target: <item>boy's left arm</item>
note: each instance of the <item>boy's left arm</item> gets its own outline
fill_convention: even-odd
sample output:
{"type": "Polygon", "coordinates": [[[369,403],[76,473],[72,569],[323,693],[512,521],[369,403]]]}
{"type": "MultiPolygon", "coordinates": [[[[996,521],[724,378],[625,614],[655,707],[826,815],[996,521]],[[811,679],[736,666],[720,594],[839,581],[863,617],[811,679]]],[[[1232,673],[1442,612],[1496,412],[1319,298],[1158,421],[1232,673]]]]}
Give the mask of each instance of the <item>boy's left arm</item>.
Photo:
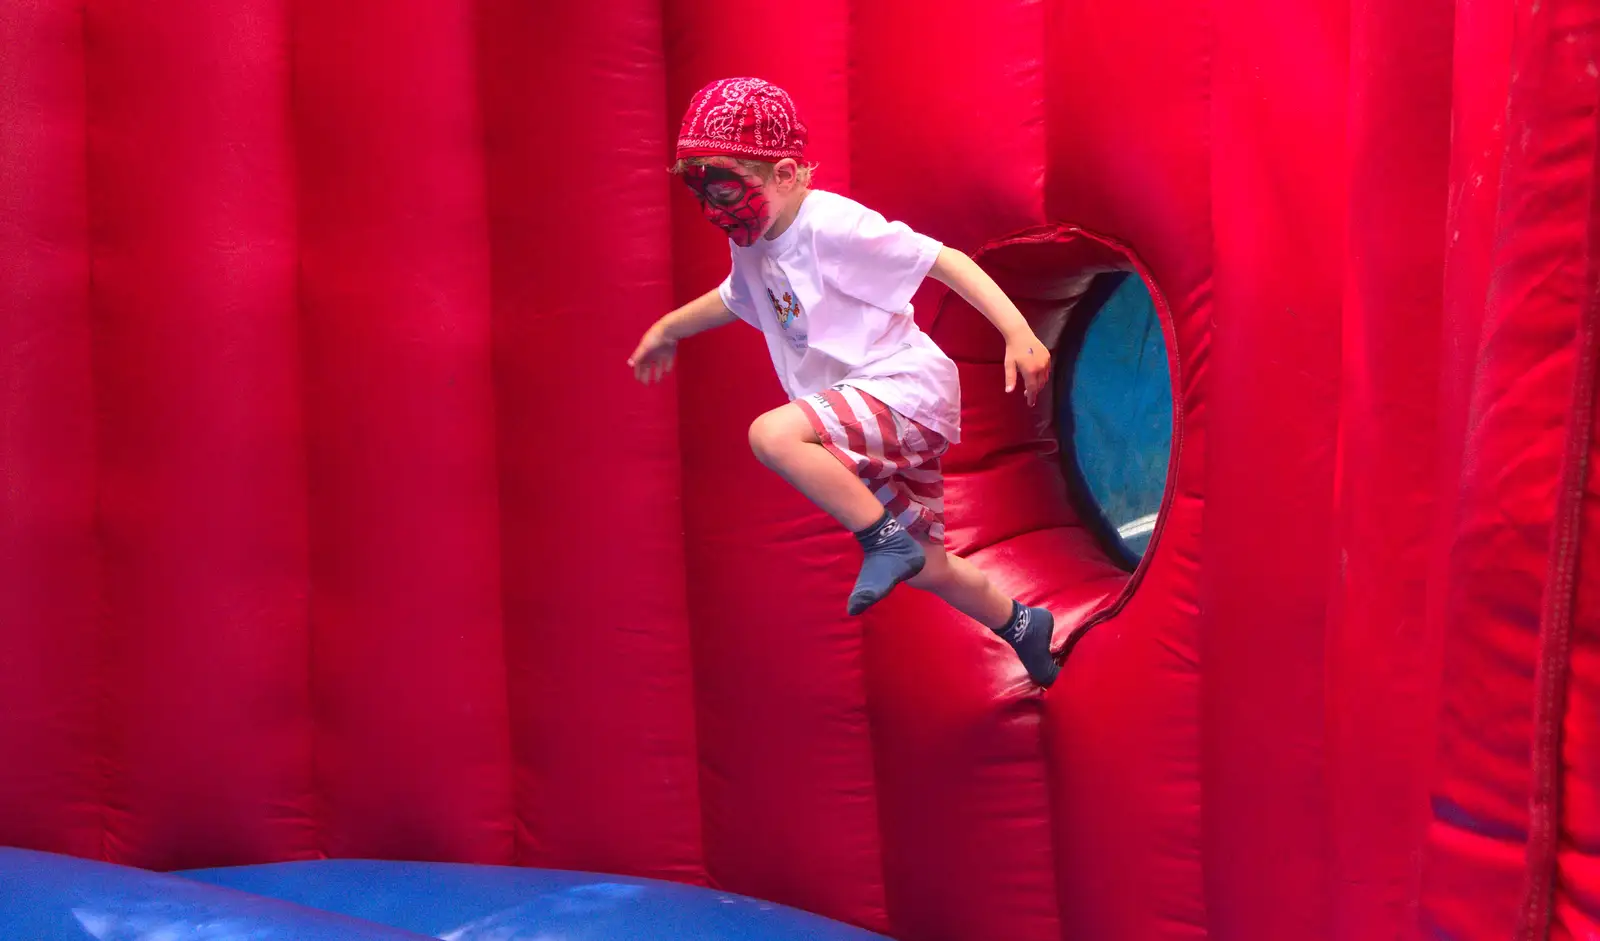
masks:
{"type": "Polygon", "coordinates": [[[1007,393],[1014,391],[1019,372],[1024,380],[1025,397],[1030,407],[1035,404],[1038,392],[1049,378],[1050,354],[1021,313],[989,275],[964,253],[948,247],[942,247],[928,275],[945,284],[980,312],[1000,331],[1006,342],[1005,368],[1007,393]]]}

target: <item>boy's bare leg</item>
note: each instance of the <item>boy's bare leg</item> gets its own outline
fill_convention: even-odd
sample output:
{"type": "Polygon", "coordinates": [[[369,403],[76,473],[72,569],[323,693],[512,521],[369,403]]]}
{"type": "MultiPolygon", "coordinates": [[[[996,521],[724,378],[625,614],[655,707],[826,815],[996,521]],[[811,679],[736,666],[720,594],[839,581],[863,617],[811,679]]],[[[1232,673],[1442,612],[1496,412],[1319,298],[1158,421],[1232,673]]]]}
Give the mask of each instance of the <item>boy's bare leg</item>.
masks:
{"type": "Polygon", "coordinates": [[[791,403],[758,417],[750,428],[750,443],[755,456],[855,535],[865,552],[861,571],[846,608],[851,615],[859,614],[888,594],[898,584],[918,574],[926,563],[925,551],[888,512],[860,478],[825,449],[807,417],[796,404],[791,403]]]}
{"type": "Polygon", "coordinates": [[[934,593],[958,610],[992,630],[997,632],[1011,621],[1015,603],[1002,592],[976,566],[962,558],[948,555],[942,545],[923,542],[928,560],[922,572],[909,582],[915,587],[934,593]]]}
{"type": "Polygon", "coordinates": [[[1050,651],[1054,620],[1048,609],[1026,607],[1009,598],[969,561],[948,555],[940,542],[919,542],[898,525],[860,478],[825,450],[805,414],[792,403],[762,415],[750,427],[750,444],[757,458],[857,536],[865,552],[861,572],[846,609],[854,616],[877,602],[902,581],[931,592],[1002,637],[1014,648],[1033,681],[1048,687],[1059,672],[1050,651]]]}
{"type": "Polygon", "coordinates": [[[801,409],[792,403],[761,415],[751,425],[749,434],[752,451],[765,466],[777,473],[852,533],[869,527],[885,513],[884,507],[859,478],[821,446],[819,438],[801,409]]]}
{"type": "Polygon", "coordinates": [[[1050,651],[1054,619],[1048,609],[1027,607],[1009,598],[973,564],[962,558],[949,555],[939,543],[925,542],[926,563],[922,571],[908,582],[913,586],[936,594],[952,606],[1001,636],[1014,649],[1033,680],[1044,686],[1052,685],[1059,670],[1050,651]]]}

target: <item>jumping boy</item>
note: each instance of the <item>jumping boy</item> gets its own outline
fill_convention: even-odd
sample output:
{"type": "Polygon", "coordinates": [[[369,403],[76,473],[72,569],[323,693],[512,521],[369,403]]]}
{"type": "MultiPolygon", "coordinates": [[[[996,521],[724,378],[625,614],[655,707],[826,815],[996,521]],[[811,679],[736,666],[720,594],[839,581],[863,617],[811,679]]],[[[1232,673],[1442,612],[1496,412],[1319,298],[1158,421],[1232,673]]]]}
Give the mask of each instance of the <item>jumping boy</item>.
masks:
{"type": "Polygon", "coordinates": [[[649,327],[628,361],[640,382],[653,382],[670,369],[679,340],[739,319],[762,331],[789,403],[756,418],[748,433],[755,456],[855,535],[865,555],[846,611],[859,615],[902,582],[936,594],[1010,643],[1034,682],[1048,687],[1059,671],[1050,653],[1052,613],[1008,598],[976,566],[944,551],[942,454],[959,439],[960,393],[957,367],[914,322],[910,300],[926,276],[947,284],[991,321],[1006,339],[1006,392],[1013,392],[1019,373],[1031,406],[1049,374],[1049,353],[1011,301],[970,258],[840,195],[810,188],[810,167],[803,164],[808,132],[787,92],[758,78],[732,78],[711,83],[695,95],[681,124],[675,171],[694,192],[705,214],[731,241],[732,271],[720,285],[649,327]]]}

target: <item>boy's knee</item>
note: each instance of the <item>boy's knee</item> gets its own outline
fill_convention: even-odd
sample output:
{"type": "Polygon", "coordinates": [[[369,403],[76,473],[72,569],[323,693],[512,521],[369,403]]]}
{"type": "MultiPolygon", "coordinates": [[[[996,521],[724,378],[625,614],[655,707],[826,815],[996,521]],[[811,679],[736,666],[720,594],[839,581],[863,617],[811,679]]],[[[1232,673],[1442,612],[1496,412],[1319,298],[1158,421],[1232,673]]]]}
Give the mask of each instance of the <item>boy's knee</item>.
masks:
{"type": "Polygon", "coordinates": [[[772,466],[786,448],[792,445],[795,439],[777,411],[766,413],[756,418],[749,427],[748,436],[752,453],[765,465],[772,466]]]}
{"type": "Polygon", "coordinates": [[[748,436],[751,449],[758,460],[770,467],[781,460],[783,454],[798,445],[805,443],[811,433],[809,424],[805,423],[803,416],[795,416],[787,407],[773,410],[758,416],[749,427],[748,436]]]}

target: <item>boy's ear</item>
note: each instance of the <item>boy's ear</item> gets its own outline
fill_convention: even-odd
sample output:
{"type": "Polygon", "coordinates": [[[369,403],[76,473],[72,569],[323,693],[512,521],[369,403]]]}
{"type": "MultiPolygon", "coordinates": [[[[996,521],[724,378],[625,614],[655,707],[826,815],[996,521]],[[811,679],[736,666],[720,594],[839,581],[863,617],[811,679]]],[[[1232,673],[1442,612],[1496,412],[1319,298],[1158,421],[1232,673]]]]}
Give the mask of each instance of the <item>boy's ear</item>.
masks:
{"type": "Polygon", "coordinates": [[[774,180],[781,186],[786,187],[792,185],[797,181],[799,168],[797,162],[792,158],[783,158],[774,165],[774,180]]]}

